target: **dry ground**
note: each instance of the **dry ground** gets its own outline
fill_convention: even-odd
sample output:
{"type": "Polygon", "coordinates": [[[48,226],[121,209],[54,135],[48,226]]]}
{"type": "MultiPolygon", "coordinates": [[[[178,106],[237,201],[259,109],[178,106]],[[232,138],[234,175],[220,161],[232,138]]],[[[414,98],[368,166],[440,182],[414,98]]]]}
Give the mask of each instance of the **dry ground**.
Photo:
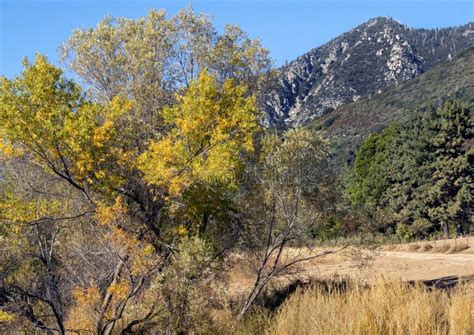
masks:
{"type": "MultiPolygon", "coordinates": [[[[407,280],[407,281],[430,280],[446,277],[457,276],[457,277],[474,276],[474,236],[468,239],[444,240],[433,242],[421,242],[399,245],[383,246],[372,252],[359,254],[353,251],[345,250],[334,255],[324,256],[300,266],[298,278],[303,281],[309,281],[315,279],[333,278],[335,276],[348,276],[355,279],[369,281],[373,278],[382,276],[387,278],[407,280]]],[[[246,257],[239,256],[230,277],[229,290],[234,293],[243,293],[251,286],[253,277],[252,272],[246,261],[246,257]]],[[[321,252],[321,249],[313,250],[289,249],[288,254],[300,253],[304,254],[321,252]]],[[[280,279],[286,281],[291,281],[297,279],[293,274],[290,278],[280,279]]]]}

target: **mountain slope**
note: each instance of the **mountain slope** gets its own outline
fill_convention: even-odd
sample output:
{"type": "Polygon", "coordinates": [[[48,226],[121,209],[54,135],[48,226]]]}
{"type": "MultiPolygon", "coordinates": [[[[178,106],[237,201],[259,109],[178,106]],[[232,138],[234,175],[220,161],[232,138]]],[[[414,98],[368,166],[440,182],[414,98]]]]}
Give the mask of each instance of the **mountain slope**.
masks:
{"type": "Polygon", "coordinates": [[[474,46],[465,50],[451,61],[447,61],[414,79],[387,90],[383,93],[360,99],[359,101],[343,105],[331,112],[311,122],[308,126],[321,130],[335,144],[337,153],[347,158],[362,141],[371,133],[379,130],[388,125],[394,120],[403,118],[420,106],[451,97],[458,98],[474,105],[474,46]]]}
{"type": "Polygon", "coordinates": [[[474,44],[474,24],[470,23],[460,27],[429,30],[425,29],[412,29],[389,18],[375,18],[342,35],[322,46],[310,51],[279,70],[276,83],[269,89],[264,99],[264,108],[269,117],[269,123],[279,125],[294,125],[303,124],[332,110],[349,101],[356,101],[362,97],[382,92],[389,87],[396,86],[429,70],[441,62],[451,59],[461,51],[474,44]]]}

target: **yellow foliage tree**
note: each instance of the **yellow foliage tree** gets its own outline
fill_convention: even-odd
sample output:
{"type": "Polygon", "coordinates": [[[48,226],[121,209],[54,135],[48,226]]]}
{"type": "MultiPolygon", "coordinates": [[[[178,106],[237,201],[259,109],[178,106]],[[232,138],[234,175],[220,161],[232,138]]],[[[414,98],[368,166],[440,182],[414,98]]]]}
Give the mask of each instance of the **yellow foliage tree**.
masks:
{"type": "MultiPolygon", "coordinates": [[[[105,281],[99,282],[93,279],[86,285],[82,284],[73,288],[72,296],[74,303],[70,310],[65,324],[67,328],[77,331],[85,330],[102,334],[111,334],[119,322],[141,319],[140,310],[134,307],[134,302],[138,294],[143,291],[145,282],[161,262],[152,245],[138,239],[120,227],[125,224],[128,219],[126,205],[124,205],[121,198],[117,197],[111,206],[101,204],[97,205],[96,218],[98,225],[96,229],[96,239],[104,246],[100,250],[102,257],[107,257],[107,263],[111,265],[111,278],[105,281]]],[[[154,306],[149,306],[152,311],[154,306]]]]}
{"type": "MultiPolygon", "coordinates": [[[[205,14],[196,14],[189,8],[168,19],[163,11],[152,11],[145,17],[134,20],[106,18],[94,29],[76,30],[63,48],[63,61],[87,85],[85,91],[39,54],[32,62],[25,60],[23,74],[12,79],[0,78],[0,289],[8,298],[0,311],[0,333],[4,324],[16,331],[66,334],[70,332],[107,334],[130,333],[147,328],[192,329],[192,323],[180,313],[190,311],[196,322],[205,323],[203,306],[208,306],[210,284],[214,277],[210,265],[217,247],[207,242],[212,236],[196,237],[193,223],[196,218],[205,222],[223,212],[229,217],[234,213],[226,209],[239,182],[243,164],[242,155],[253,150],[253,139],[259,127],[255,97],[250,95],[248,87],[256,88],[271,64],[267,50],[237,27],[229,25],[220,35],[205,14]]],[[[212,233],[224,240],[220,229],[213,229],[212,233]]],[[[219,228],[229,223],[218,218],[219,228]]]]}
{"type": "Polygon", "coordinates": [[[151,142],[147,151],[139,157],[139,166],[147,182],[159,188],[165,188],[170,196],[174,197],[182,195],[185,190],[196,184],[223,184],[231,188],[236,186],[241,162],[241,152],[253,150],[253,137],[258,129],[257,114],[254,96],[247,97],[245,86],[235,84],[232,80],[226,80],[223,86],[219,86],[214,78],[203,70],[198,79],[192,82],[189,88],[174,107],[166,108],[163,112],[164,120],[170,131],[158,140],[151,142]]]}
{"type": "Polygon", "coordinates": [[[121,165],[127,158],[127,154],[119,147],[114,124],[119,117],[131,108],[130,102],[116,97],[106,104],[98,104],[86,100],[79,87],[62,76],[62,71],[49,63],[45,57],[37,55],[33,64],[24,61],[25,70],[20,77],[10,80],[4,77],[0,79],[0,131],[2,152],[7,155],[20,149],[23,154],[28,154],[40,165],[64,179],[76,188],[86,193],[90,185],[115,185],[120,182],[119,176],[109,173],[112,169],[107,165],[114,164],[121,165]]]}

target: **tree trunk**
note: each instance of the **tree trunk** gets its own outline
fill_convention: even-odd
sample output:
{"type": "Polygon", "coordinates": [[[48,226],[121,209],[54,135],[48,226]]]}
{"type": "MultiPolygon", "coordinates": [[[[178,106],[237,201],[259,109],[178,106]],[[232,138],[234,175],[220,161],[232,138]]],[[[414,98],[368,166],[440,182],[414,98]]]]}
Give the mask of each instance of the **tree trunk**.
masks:
{"type": "Polygon", "coordinates": [[[447,239],[449,238],[449,228],[448,223],[443,223],[444,238],[447,239]]]}
{"type": "Polygon", "coordinates": [[[209,215],[206,213],[204,213],[202,218],[202,222],[201,226],[200,231],[201,234],[205,234],[209,221],[209,215]]]}
{"type": "MultiPolygon", "coordinates": [[[[113,329],[106,324],[104,328],[105,315],[109,307],[109,305],[112,299],[112,293],[108,290],[107,290],[101,304],[101,309],[96,328],[97,334],[106,335],[110,334],[113,329]]],[[[111,282],[108,286],[109,287],[116,285],[120,277],[122,270],[125,264],[123,260],[120,260],[117,265],[111,282]]]]}

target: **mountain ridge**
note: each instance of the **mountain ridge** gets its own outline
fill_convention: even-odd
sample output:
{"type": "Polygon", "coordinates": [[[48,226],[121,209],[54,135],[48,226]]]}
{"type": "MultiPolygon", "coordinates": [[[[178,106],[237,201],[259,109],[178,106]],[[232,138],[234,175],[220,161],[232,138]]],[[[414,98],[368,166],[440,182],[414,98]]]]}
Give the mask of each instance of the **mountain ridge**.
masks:
{"type": "Polygon", "coordinates": [[[277,78],[268,89],[263,100],[263,108],[268,116],[267,124],[271,125],[286,126],[302,125],[335,109],[345,103],[358,100],[362,97],[378,94],[389,88],[416,77],[444,61],[452,59],[460,52],[474,44],[474,26],[472,22],[460,26],[436,29],[411,28],[391,18],[377,17],[366,22],[318,47],[314,48],[277,70],[277,78]]]}
{"type": "Polygon", "coordinates": [[[322,116],[310,122],[307,126],[321,131],[325,137],[329,138],[335,147],[334,151],[340,156],[349,159],[353,156],[356,149],[370,133],[377,132],[394,121],[404,119],[417,109],[422,109],[431,104],[440,104],[444,100],[451,98],[462,100],[470,105],[474,105],[474,46],[464,50],[449,61],[444,62],[415,78],[390,88],[379,94],[362,98],[358,101],[344,104],[333,111],[322,116]]]}

